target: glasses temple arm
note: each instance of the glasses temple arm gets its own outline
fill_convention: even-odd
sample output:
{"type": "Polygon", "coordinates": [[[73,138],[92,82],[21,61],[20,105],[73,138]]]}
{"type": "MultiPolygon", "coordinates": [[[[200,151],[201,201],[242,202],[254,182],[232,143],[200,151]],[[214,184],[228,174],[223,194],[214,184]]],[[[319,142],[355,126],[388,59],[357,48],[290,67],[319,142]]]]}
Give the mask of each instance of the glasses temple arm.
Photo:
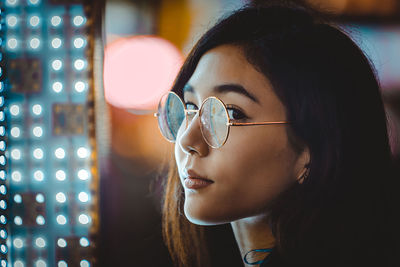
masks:
{"type": "Polygon", "coordinates": [[[227,122],[227,126],[244,126],[259,125],[263,125],[280,124],[288,124],[291,122],[283,121],[279,121],[275,122],[255,122],[243,123],[227,122]]]}

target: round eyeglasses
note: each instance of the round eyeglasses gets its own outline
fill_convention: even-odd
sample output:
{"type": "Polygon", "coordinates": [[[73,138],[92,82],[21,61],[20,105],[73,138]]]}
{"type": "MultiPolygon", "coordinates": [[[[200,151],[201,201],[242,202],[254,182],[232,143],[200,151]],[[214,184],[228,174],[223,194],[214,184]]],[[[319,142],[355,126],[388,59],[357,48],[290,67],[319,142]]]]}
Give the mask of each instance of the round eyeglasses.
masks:
{"type": "Polygon", "coordinates": [[[175,92],[169,92],[161,98],[158,107],[158,111],[154,114],[158,119],[159,128],[163,136],[170,142],[175,142],[177,137],[178,132],[184,121],[186,129],[189,123],[197,113],[199,113],[200,121],[200,127],[202,135],[207,144],[213,148],[219,148],[225,144],[229,134],[230,126],[245,126],[266,125],[287,124],[287,121],[265,122],[250,122],[246,123],[232,122],[229,116],[226,106],[219,98],[212,96],[205,99],[201,105],[199,110],[186,109],[185,105],[181,98],[175,92]]]}

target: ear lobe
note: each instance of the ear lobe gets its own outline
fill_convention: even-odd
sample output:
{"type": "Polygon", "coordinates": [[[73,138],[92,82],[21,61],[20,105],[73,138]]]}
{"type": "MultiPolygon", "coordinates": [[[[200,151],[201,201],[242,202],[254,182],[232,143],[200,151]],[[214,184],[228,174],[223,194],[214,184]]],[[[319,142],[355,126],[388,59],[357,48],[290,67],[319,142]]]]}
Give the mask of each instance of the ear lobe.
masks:
{"type": "Polygon", "coordinates": [[[308,147],[305,147],[305,148],[301,153],[298,158],[296,164],[296,179],[299,184],[302,184],[304,181],[308,176],[310,169],[310,153],[308,147]]]}

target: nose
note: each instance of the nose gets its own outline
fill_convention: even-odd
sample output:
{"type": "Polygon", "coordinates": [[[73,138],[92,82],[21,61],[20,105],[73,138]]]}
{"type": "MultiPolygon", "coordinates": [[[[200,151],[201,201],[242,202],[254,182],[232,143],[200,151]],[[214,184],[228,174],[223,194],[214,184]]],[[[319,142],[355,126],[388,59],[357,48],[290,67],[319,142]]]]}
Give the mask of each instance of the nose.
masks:
{"type": "Polygon", "coordinates": [[[196,154],[201,157],[207,155],[209,148],[203,137],[201,132],[200,125],[199,112],[193,117],[189,116],[187,129],[183,125],[178,133],[177,139],[177,143],[185,154],[196,154]]]}

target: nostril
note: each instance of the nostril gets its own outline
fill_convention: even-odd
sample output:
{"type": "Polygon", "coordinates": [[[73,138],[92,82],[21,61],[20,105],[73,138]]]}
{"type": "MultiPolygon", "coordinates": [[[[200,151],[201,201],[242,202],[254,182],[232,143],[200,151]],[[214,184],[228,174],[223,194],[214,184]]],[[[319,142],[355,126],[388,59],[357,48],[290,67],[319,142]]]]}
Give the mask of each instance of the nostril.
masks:
{"type": "Polygon", "coordinates": [[[190,154],[199,153],[194,149],[196,148],[190,147],[188,147],[188,153],[190,154]]]}

